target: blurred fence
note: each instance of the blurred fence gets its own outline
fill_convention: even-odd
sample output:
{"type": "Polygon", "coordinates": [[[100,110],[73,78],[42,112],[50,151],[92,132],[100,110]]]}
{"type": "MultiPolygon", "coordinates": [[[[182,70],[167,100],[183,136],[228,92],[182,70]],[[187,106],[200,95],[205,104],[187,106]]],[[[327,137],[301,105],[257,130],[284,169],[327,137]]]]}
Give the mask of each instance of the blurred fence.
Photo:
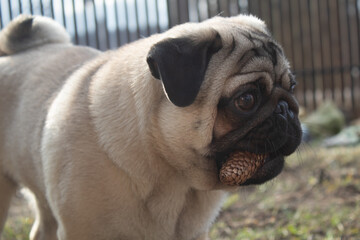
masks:
{"type": "Polygon", "coordinates": [[[296,93],[300,103],[309,109],[313,109],[325,100],[333,100],[354,116],[360,116],[360,26],[359,22],[360,0],[75,0],[0,0],[0,28],[7,24],[10,20],[21,13],[43,15],[51,17],[64,25],[73,37],[73,41],[77,44],[92,46],[102,50],[112,49],[142,37],[148,36],[154,33],[164,31],[174,25],[189,21],[197,22],[216,15],[227,16],[236,15],[240,13],[253,14],[265,20],[275,39],[282,44],[297,77],[298,83],[296,93]]]}

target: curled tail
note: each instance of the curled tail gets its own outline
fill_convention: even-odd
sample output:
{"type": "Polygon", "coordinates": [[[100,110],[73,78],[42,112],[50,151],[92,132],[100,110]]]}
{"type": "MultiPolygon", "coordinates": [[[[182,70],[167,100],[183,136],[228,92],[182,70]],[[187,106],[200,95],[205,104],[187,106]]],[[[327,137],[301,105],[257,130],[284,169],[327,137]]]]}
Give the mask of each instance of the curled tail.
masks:
{"type": "Polygon", "coordinates": [[[0,33],[0,56],[5,55],[9,55],[29,49],[35,47],[47,44],[56,43],[70,43],[70,36],[62,26],[55,21],[51,19],[46,17],[25,15],[20,15],[8,24],[0,33]]]}

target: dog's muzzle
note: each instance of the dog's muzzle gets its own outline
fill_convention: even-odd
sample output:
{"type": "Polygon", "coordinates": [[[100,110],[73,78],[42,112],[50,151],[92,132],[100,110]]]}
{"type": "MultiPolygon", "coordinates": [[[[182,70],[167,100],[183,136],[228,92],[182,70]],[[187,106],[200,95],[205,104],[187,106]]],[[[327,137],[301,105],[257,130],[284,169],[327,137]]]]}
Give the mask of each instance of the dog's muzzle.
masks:
{"type": "MultiPolygon", "coordinates": [[[[263,183],[277,176],[282,171],[284,164],[284,156],[288,156],[296,150],[301,141],[302,133],[298,116],[297,104],[280,98],[276,105],[272,107],[272,113],[255,127],[246,132],[246,134],[238,136],[238,138],[229,146],[224,150],[216,153],[216,162],[219,169],[223,166],[233,152],[237,151],[249,152],[255,154],[268,156],[264,160],[262,165],[245,181],[239,185],[259,184],[263,183]]],[[[243,132],[241,129],[235,131],[243,132]]]]}

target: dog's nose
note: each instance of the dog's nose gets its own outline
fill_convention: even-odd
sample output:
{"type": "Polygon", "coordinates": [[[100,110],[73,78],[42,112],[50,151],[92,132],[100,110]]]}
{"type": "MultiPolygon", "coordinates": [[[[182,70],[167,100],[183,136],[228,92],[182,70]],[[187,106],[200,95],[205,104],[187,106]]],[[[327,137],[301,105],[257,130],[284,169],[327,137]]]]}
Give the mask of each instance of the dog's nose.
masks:
{"type": "Polygon", "coordinates": [[[289,107],[288,103],[286,101],[282,100],[281,99],[278,103],[274,112],[277,114],[283,115],[286,119],[289,115],[290,118],[294,118],[294,114],[292,110],[289,107]]]}

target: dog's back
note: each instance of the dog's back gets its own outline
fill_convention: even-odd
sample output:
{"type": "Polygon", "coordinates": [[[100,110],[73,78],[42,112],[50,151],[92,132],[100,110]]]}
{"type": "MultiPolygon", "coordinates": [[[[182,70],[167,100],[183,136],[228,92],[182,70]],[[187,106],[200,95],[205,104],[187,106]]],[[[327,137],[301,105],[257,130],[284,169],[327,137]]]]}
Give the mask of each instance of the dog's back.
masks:
{"type": "MultiPolygon", "coordinates": [[[[41,165],[40,153],[42,132],[47,110],[59,90],[69,75],[88,60],[98,55],[99,51],[84,47],[76,47],[71,44],[70,37],[61,25],[44,17],[19,16],[0,32],[0,234],[5,221],[10,200],[16,189],[18,184],[26,182],[29,187],[38,186],[32,189],[35,193],[37,188],[44,185],[41,167],[35,168],[34,164],[41,165]]],[[[44,189],[38,190],[44,192],[44,189]]]]}

